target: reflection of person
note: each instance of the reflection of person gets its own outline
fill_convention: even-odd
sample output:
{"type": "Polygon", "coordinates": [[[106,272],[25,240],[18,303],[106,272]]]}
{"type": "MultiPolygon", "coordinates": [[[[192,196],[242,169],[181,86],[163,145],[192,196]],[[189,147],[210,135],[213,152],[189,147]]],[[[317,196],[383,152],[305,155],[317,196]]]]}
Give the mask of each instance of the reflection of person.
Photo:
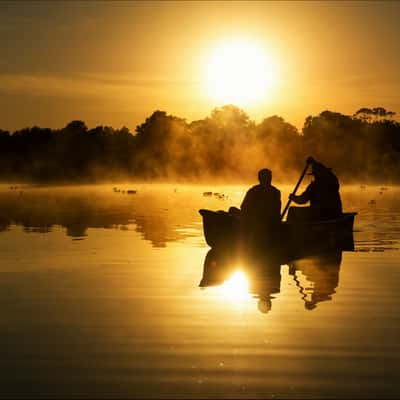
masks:
{"type": "Polygon", "coordinates": [[[252,187],[246,194],[241,206],[241,214],[245,233],[255,237],[259,236],[263,237],[274,231],[279,226],[280,220],[280,213],[281,203],[280,192],[278,189],[271,185],[272,177],[272,172],[268,169],[261,169],[258,174],[259,184],[252,187]]]}
{"type": "MultiPolygon", "coordinates": [[[[336,253],[297,260],[290,265],[293,276],[295,270],[300,271],[307,280],[312,283],[312,288],[310,293],[306,294],[303,288],[301,291],[304,295],[303,299],[305,302],[305,308],[311,310],[315,308],[317,304],[323,301],[331,300],[339,283],[339,274],[342,256],[342,252],[338,252],[336,253]]],[[[300,285],[299,280],[296,284],[300,285]]]]}
{"type": "Polygon", "coordinates": [[[279,262],[275,262],[264,258],[258,260],[258,264],[256,261],[252,260],[251,268],[248,269],[249,285],[249,290],[253,295],[259,299],[257,306],[259,311],[263,313],[268,313],[272,307],[272,300],[274,296],[280,293],[281,278],[280,269],[281,271],[281,266],[279,262]]]}
{"type": "Polygon", "coordinates": [[[260,298],[258,302],[257,307],[259,311],[265,314],[269,312],[270,311],[272,307],[272,303],[270,298],[269,297],[267,298],[260,298]]]}
{"type": "Polygon", "coordinates": [[[330,168],[325,167],[322,163],[318,162],[311,157],[306,160],[312,166],[312,170],[311,174],[314,176],[314,180],[310,183],[304,192],[299,196],[292,194],[288,197],[297,204],[304,204],[310,201],[310,206],[309,210],[311,214],[311,219],[320,220],[335,218],[342,214],[342,205],[339,190],[339,183],[337,178],[330,168]]]}
{"type": "Polygon", "coordinates": [[[237,269],[238,262],[242,267],[248,282],[248,292],[258,299],[257,307],[260,312],[264,313],[268,313],[272,306],[272,300],[276,294],[280,293],[281,276],[280,272],[281,266],[280,260],[257,254],[248,255],[243,255],[239,258],[230,252],[226,252],[222,250],[210,249],[205,258],[204,262],[203,275],[199,286],[203,288],[213,286],[217,286],[221,285],[230,278],[237,269]]]}

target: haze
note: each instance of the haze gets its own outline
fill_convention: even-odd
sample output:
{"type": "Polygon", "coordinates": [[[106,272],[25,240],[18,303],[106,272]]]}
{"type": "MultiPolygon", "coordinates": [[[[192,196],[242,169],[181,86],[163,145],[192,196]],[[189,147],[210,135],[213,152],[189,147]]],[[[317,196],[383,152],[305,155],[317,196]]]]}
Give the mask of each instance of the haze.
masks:
{"type": "Polygon", "coordinates": [[[307,115],[315,115],[326,109],[350,115],[361,107],[378,105],[398,113],[400,81],[398,71],[400,52],[399,33],[400,4],[396,2],[117,2],[21,2],[0,3],[0,113],[3,129],[13,130],[32,125],[60,128],[71,120],[82,119],[90,126],[103,125],[126,126],[132,130],[155,110],[161,109],[191,121],[205,117],[213,108],[222,106],[218,98],[209,97],[204,76],[209,58],[217,46],[231,40],[246,40],[260,45],[278,73],[267,94],[244,108],[251,118],[260,121],[267,116],[277,114],[301,129],[307,115]]]}

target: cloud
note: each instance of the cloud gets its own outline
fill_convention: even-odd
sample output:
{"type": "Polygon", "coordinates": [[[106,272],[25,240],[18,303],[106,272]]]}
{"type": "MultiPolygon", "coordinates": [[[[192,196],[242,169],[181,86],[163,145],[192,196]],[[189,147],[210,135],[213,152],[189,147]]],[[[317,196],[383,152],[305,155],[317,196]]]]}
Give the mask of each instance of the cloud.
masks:
{"type": "Polygon", "coordinates": [[[77,74],[75,76],[94,82],[113,85],[134,87],[157,88],[164,88],[179,87],[197,85],[199,82],[191,80],[177,79],[169,79],[169,80],[158,78],[160,79],[135,79],[129,76],[117,75],[91,74],[77,74]]]}
{"type": "Polygon", "coordinates": [[[0,77],[0,92],[7,93],[40,96],[65,96],[69,97],[82,96],[96,96],[100,88],[104,90],[104,86],[101,88],[97,85],[81,79],[76,79],[64,77],[31,75],[25,74],[2,74],[0,77]]]}
{"type": "Polygon", "coordinates": [[[18,74],[0,74],[0,92],[12,94],[20,94],[36,96],[77,97],[97,98],[104,96],[114,98],[118,98],[130,96],[146,95],[146,92],[162,91],[184,86],[189,87],[197,84],[196,82],[180,80],[142,79],[133,79],[129,77],[110,75],[82,74],[78,74],[66,76],[18,74]]]}

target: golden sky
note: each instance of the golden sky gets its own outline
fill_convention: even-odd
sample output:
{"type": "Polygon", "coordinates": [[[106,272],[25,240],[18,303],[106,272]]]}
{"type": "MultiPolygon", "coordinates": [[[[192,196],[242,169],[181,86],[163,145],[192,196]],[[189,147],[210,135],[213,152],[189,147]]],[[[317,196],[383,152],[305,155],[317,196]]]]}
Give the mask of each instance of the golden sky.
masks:
{"type": "MultiPolygon", "coordinates": [[[[240,106],[256,121],[276,113],[300,128],[306,116],[317,114],[325,109],[351,114],[361,107],[382,106],[400,114],[400,23],[400,2],[321,2],[209,2],[45,2],[0,2],[0,128],[12,130],[35,125],[58,128],[75,119],[82,119],[91,127],[98,125],[127,126],[132,130],[157,108],[190,120],[205,118],[214,107],[223,105],[220,97],[210,95],[206,77],[213,55],[227,43],[251,43],[261,49],[273,71],[268,77],[270,84],[257,101],[240,106]]],[[[218,67],[229,74],[231,67],[226,63],[218,67]]],[[[258,75],[253,75],[253,81],[258,82],[258,75]]]]}

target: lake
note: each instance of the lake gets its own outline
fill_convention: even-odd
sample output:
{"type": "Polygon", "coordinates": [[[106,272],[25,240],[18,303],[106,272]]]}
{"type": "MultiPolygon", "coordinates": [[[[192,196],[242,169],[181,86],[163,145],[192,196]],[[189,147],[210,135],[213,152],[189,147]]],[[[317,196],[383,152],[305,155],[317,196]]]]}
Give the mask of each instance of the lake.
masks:
{"type": "MultiPolygon", "coordinates": [[[[220,282],[199,288],[209,247],[205,243],[198,208],[225,209],[239,205],[247,188],[243,185],[209,185],[134,184],[50,187],[21,184],[11,186],[2,184],[0,188],[0,355],[0,397],[71,398],[311,398],[397,398],[400,394],[400,294],[400,189],[393,186],[386,188],[356,185],[342,188],[344,210],[358,212],[355,222],[354,251],[345,251],[332,257],[309,257],[252,275],[235,265],[220,282]],[[214,192],[211,196],[203,196],[206,191],[214,192]],[[127,195],[128,188],[137,192],[127,195]]],[[[282,187],[282,203],[287,197],[290,187],[282,187]]]]}

